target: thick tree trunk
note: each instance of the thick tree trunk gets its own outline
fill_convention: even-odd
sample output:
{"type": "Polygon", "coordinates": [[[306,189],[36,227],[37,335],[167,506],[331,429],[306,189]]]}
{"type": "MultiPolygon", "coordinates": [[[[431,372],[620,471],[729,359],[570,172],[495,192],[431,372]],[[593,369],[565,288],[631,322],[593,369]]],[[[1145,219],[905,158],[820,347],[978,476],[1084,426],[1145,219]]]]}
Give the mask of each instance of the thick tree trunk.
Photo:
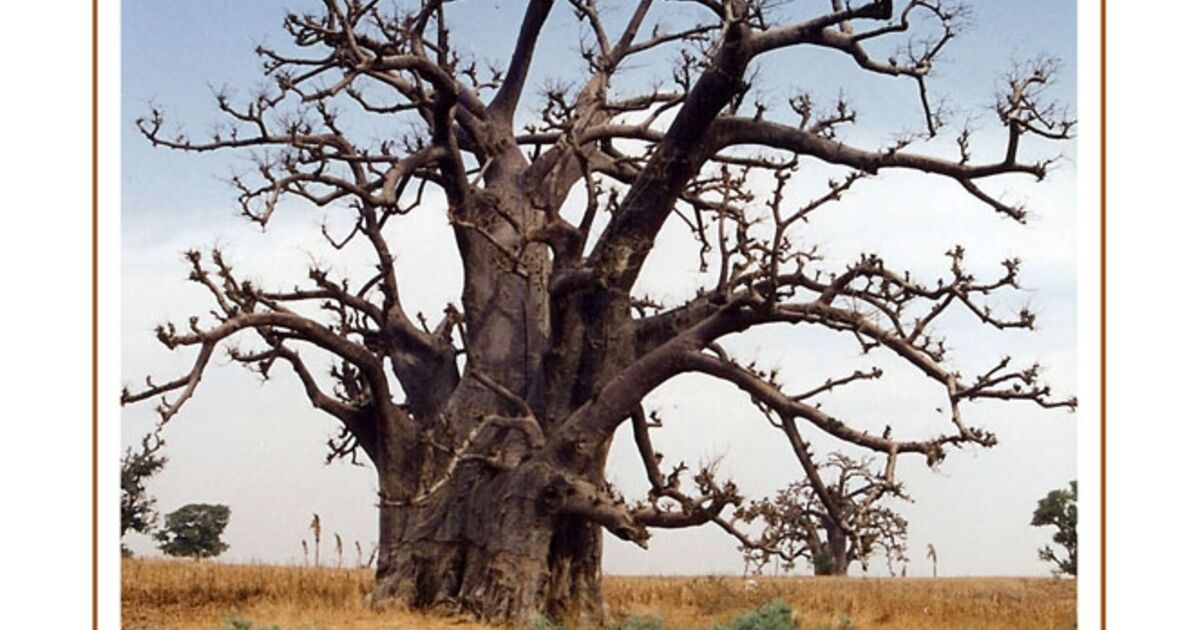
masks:
{"type": "Polygon", "coordinates": [[[380,511],[380,553],[373,599],[378,604],[393,602],[414,608],[470,613],[487,620],[528,621],[543,613],[556,620],[578,620],[597,623],[602,621],[601,566],[602,531],[596,525],[574,516],[557,513],[545,500],[549,477],[545,467],[522,466],[514,470],[491,470],[483,466],[466,465],[445,488],[418,506],[383,505],[380,511]]]}
{"type": "Polygon", "coordinates": [[[845,576],[848,572],[848,565],[847,540],[843,533],[836,528],[832,528],[827,531],[828,539],[822,546],[821,551],[822,560],[815,563],[816,575],[829,576],[845,576]]]}
{"type": "MultiPolygon", "coordinates": [[[[522,242],[512,222],[534,231],[543,219],[530,205],[518,180],[504,174],[524,158],[514,151],[506,163],[500,160],[487,172],[488,195],[474,197],[451,211],[465,268],[463,295],[467,356],[465,372],[434,412],[416,420],[425,428],[422,447],[399,441],[384,447],[374,457],[380,480],[379,558],[373,600],[376,605],[396,604],[414,608],[469,613],[486,620],[526,622],[543,614],[555,620],[595,624],[603,622],[601,582],[602,526],[578,513],[578,487],[603,488],[608,437],[533,445],[533,435],[511,425],[483,427],[489,418],[531,413],[546,435],[598,389],[606,375],[603,360],[560,360],[578,353],[565,339],[551,339],[548,281],[551,261],[545,244],[522,242]],[[519,253],[519,264],[496,247],[519,253]],[[525,410],[516,409],[511,398],[522,400],[525,410]]],[[[600,338],[594,344],[601,358],[617,342],[600,338]]]]}

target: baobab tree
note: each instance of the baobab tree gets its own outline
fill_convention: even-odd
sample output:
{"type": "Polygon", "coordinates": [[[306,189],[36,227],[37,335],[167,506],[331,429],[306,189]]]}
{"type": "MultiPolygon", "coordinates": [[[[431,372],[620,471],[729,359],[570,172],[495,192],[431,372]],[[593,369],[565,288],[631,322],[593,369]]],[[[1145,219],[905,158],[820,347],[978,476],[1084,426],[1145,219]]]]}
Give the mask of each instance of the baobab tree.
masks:
{"type": "Polygon", "coordinates": [[[362,277],[315,264],[290,288],[253,283],[219,251],[186,253],[190,279],[213,300],[212,312],[158,328],[156,337],[169,349],[195,353],[186,374],[124,389],[122,403],[159,399],[161,422],[171,421],[197,391],[218,350],[266,377],[290,368],[313,406],[341,423],[331,457],[366,457],[378,473],[379,549],[373,601],[463,610],[491,620],[601,616],[601,532],[645,547],[653,530],[728,523],[741,492],[709,466],[664,468],[642,400],[655,388],[683,374],[702,374],[742,389],[797,451],[807,448],[805,432],[818,432],[885,458],[883,477],[893,484],[896,459],[914,455],[935,466],[954,447],[996,445],[996,435],[966,419],[968,404],[978,401],[1024,401],[1048,408],[1075,405],[1052,397],[1036,369],[1004,359],[972,376],[954,370],[935,325],[945,313],[960,312],[993,329],[1029,329],[1035,321],[1029,310],[1007,316],[989,300],[1017,288],[1019,260],[979,277],[967,269],[963,248],[952,249],[943,276],[918,278],[867,253],[845,268],[831,267],[801,241],[801,229],[869,177],[884,171],[912,171],[953,182],[999,218],[1023,222],[1028,214],[993,190],[998,175],[1044,179],[1051,163],[1023,158],[1023,144],[1068,139],[1073,124],[1064,111],[1043,101],[1054,65],[1036,63],[1013,72],[995,106],[1007,145],[992,158],[975,159],[965,130],[949,156],[916,150],[947,127],[929,87],[932,68],[958,30],[959,9],[938,1],[831,3],[825,11],[800,16],[762,0],[637,1],[614,15],[590,0],[530,0],[505,67],[485,71],[453,37],[453,4],[429,0],[392,10],[365,0],[325,0],[318,12],[287,14],[288,49],[258,48],[270,87],[244,102],[220,91],[214,106],[229,120],[208,136],[174,134],[157,106],[136,123],[151,144],[182,151],[246,150],[256,162],[255,171],[232,179],[241,213],[265,229],[286,199],[351,216],[346,231],[323,230],[332,248],[364,247],[373,262],[362,277]],[[875,370],[833,376],[819,387],[795,390],[726,349],[728,338],[779,324],[803,325],[854,338],[864,350],[891,354],[942,393],[948,419],[940,435],[905,430],[875,434],[820,407],[823,395],[883,375],[875,370]],[[802,47],[847,56],[860,73],[900,79],[922,111],[918,131],[875,145],[849,145],[838,134],[857,117],[847,102],[797,93],[781,110],[756,97],[755,63],[802,47]],[[435,321],[408,309],[392,238],[411,214],[431,212],[446,216],[460,263],[463,292],[435,321]],[[675,221],[692,233],[706,286],[684,302],[662,304],[636,291],[660,236],[675,221]],[[549,46],[542,27],[555,10],[573,11],[586,34],[581,52],[589,70],[574,83],[538,90],[526,85],[533,62],[549,46]],[[626,501],[607,483],[605,464],[616,430],[630,423],[651,489],[648,497],[626,501]],[[616,89],[622,70],[678,56],[672,83],[616,89]],[[826,164],[842,173],[813,194],[800,176],[805,164],[826,164]],[[654,13],[681,10],[696,21],[677,28],[652,26],[654,13]],[[889,42],[903,52],[886,60],[873,52],[889,42]]]}
{"type": "Polygon", "coordinates": [[[899,486],[875,474],[869,461],[857,461],[839,453],[830,454],[824,466],[817,466],[807,452],[799,451],[806,476],[779,491],[773,498],[753,501],[735,511],[734,527],[759,523],[762,530],[755,536],[742,535],[743,527],[731,529],[732,533],[741,539],[741,550],[747,566],[759,572],[772,561],[779,561],[786,570],[792,570],[799,559],[807,559],[817,575],[846,575],[851,564],[856,563],[866,570],[871,556],[879,552],[884,554],[893,576],[895,562],[906,561],[907,520],[885,504],[887,498],[907,498],[899,486]]]}

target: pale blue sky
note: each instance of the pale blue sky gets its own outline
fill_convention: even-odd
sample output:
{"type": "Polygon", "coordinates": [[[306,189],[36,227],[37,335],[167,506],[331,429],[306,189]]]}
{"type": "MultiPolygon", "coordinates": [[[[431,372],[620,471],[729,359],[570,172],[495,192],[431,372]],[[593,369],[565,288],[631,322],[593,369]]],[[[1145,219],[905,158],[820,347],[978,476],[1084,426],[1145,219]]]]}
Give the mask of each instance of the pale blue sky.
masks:
{"type": "MultiPolygon", "coordinates": [[[[300,207],[288,208],[265,236],[235,216],[232,190],[221,181],[245,156],[179,154],[149,147],[131,124],[154,101],[199,133],[216,121],[209,84],[251,90],[260,80],[253,48],[262,41],[278,43],[283,7],[305,3],[269,2],[126,0],[123,4],[122,102],[123,378],[137,383],[147,371],[165,376],[185,367],[190,357],[169,354],[152,340],[152,325],[207,309],[203,296],[186,283],[180,252],[221,242],[249,276],[290,283],[304,278],[292,271],[312,253],[353,269],[322,251],[314,229],[323,215],[300,207]]],[[[347,540],[374,540],[374,473],[342,464],[323,466],[324,442],[334,423],[310,409],[296,386],[283,375],[265,386],[239,368],[211,369],[196,397],[166,431],[171,462],[151,487],[165,512],[191,500],[230,503],[230,560],[298,561],[300,540],[313,510],[347,540]]],[[[891,263],[929,272],[942,270],[941,251],[963,242],[979,269],[992,270],[1000,259],[1016,254],[1026,260],[1025,291],[1007,306],[1030,303],[1040,315],[1040,331],[999,335],[957,322],[943,331],[955,335],[954,356],[966,369],[1007,354],[1044,362],[1061,391],[1074,391],[1075,301],[1074,166],[1070,144],[1061,164],[1044,185],[1002,180],[1034,212],[1029,227],[1003,220],[952,186],[905,174],[867,181],[845,203],[816,218],[802,238],[822,245],[834,260],[867,251],[882,253],[891,263]]],[[[912,575],[931,574],[921,551],[929,541],[937,545],[941,575],[1046,574],[1034,551],[1049,535],[1026,526],[1037,497],[1075,477],[1074,416],[1015,405],[981,406],[974,418],[1000,435],[996,449],[954,452],[936,473],[911,458],[900,468],[917,503],[899,507],[911,522],[912,575]]],[[[949,96],[960,118],[973,115],[981,128],[994,125],[989,102],[1011,60],[1047,54],[1064,60],[1056,96],[1072,102],[1075,40],[1073,2],[975,2],[972,26],[950,45],[932,88],[933,96],[949,96]]],[[[650,401],[675,420],[654,438],[671,459],[724,457],[724,469],[753,497],[769,493],[800,473],[778,433],[765,428],[737,392],[695,376],[663,386],[650,401]]],[[[759,67],[767,97],[781,100],[797,87],[830,101],[843,89],[863,120],[847,137],[868,146],[882,144],[893,133],[920,124],[913,86],[882,78],[860,78],[851,65],[829,53],[778,53],[759,67]]],[[[609,572],[668,573],[740,572],[741,562],[730,537],[710,529],[657,533],[648,552],[612,539],[606,550],[609,572]]],[[[734,343],[738,352],[781,368],[797,387],[863,364],[851,342],[788,329],[770,329],[734,343]]],[[[896,365],[891,378],[830,402],[840,414],[929,431],[937,392],[896,365]]],[[[452,261],[452,243],[443,220],[432,207],[397,236],[401,270],[414,286],[413,304],[433,313],[454,296],[456,279],[433,282],[425,273],[438,261],[452,261]]],[[[519,3],[488,0],[455,2],[457,34],[481,59],[504,60],[519,19],[519,3]]],[[[641,288],[657,296],[682,298],[697,283],[693,253],[676,232],[666,231],[641,288]]],[[[558,7],[538,53],[532,84],[573,75],[579,29],[566,6],[558,7]]],[[[636,497],[645,482],[626,436],[621,436],[611,458],[610,476],[636,497]]],[[[149,405],[124,410],[123,437],[130,444],[152,424],[149,405]]],[[[668,75],[665,66],[640,68],[624,80],[668,75]]],[[[993,135],[979,134],[975,154],[996,150],[993,135]]],[[[150,551],[148,540],[132,540],[135,550],[150,551]]],[[[797,1],[795,9],[826,4],[797,1]]]]}

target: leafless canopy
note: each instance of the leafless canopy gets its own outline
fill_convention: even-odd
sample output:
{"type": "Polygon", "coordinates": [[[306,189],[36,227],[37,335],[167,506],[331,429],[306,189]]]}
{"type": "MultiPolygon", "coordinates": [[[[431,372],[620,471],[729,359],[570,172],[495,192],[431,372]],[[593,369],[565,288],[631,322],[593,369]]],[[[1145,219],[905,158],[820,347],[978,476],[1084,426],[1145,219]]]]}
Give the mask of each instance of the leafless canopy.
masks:
{"type": "Polygon", "coordinates": [[[895,574],[895,563],[906,562],[907,520],[885,504],[887,497],[906,499],[900,487],[881,478],[870,467],[870,461],[857,461],[835,452],[820,469],[825,472],[804,478],[778,491],[775,497],[753,501],[735,512],[736,525],[742,527],[760,525],[760,533],[752,537],[738,532],[747,569],[759,574],[772,562],[778,562],[785,571],[793,570],[799,559],[806,559],[815,569],[817,574],[845,574],[853,562],[868,570],[869,558],[879,552],[884,554],[891,574],[895,574]]]}
{"type": "MultiPolygon", "coordinates": [[[[568,86],[547,88],[538,104],[524,99],[531,65],[554,3],[530,0],[506,68],[484,68],[451,36],[449,0],[425,0],[408,11],[362,0],[325,0],[319,13],[287,15],[284,25],[295,45],[286,50],[258,49],[273,87],[247,100],[215,95],[227,123],[206,139],[169,132],[164,112],[156,108],[136,124],[154,145],[194,152],[245,148],[255,157],[257,170],[233,179],[243,215],[265,228],[288,197],[351,217],[346,231],[324,230],[332,248],[363,242],[374,255],[374,270],[365,278],[341,278],[318,266],[291,288],[262,287],[239,276],[219,251],[187,253],[191,280],[212,295],[212,313],[157,329],[164,346],[195,351],[194,366],[179,377],[124,390],[122,403],[158,398],[163,422],[190,400],[218,349],[266,376],[283,363],[299,378],[313,406],[340,420],[345,430],[331,444],[334,457],[364,452],[380,469],[382,506],[413,510],[452,490],[455,474],[464,469],[541,475],[541,507],[601,525],[621,537],[644,545],[650,527],[682,527],[711,522],[741,496],[706,468],[684,485],[680,468],[665,473],[640,401],[657,386],[683,373],[699,373],[733,384],[748,395],[803,460],[809,449],[802,432],[821,432],[885,458],[881,479],[892,485],[896,457],[915,453],[937,464],[951,447],[996,444],[992,431],[969,423],[968,403],[991,400],[1024,401],[1046,408],[1075,406],[1075,400],[1054,398],[1034,367],[1005,358],[979,374],[961,374],[946,363],[945,341],[934,333],[939,317],[956,309],[995,329],[1030,329],[1032,313],[1002,314],[988,300],[1018,289],[1018,259],[990,273],[970,271],[961,247],[950,250],[942,277],[918,278],[867,253],[845,268],[828,268],[814,251],[799,246],[801,229],[866,178],[885,170],[917,171],[954,182],[1002,218],[1024,222],[1026,210],[1003,201],[988,182],[1002,174],[1044,178],[1051,164],[1020,157],[1025,140],[1066,140],[1074,125],[1064,110],[1042,101],[1054,65],[1035,63],[1012,74],[994,108],[1007,136],[1006,148],[990,158],[972,156],[968,131],[958,136],[959,155],[919,154],[920,141],[942,133],[946,123],[930,95],[932,69],[958,30],[962,9],[942,0],[831,2],[826,11],[799,19],[763,0],[638,1],[616,19],[593,0],[568,0],[583,29],[588,76],[568,86]],[[720,339],[771,323],[809,325],[855,338],[864,352],[890,352],[941,389],[950,421],[941,435],[869,434],[852,418],[832,417],[818,401],[830,391],[884,376],[880,370],[859,371],[795,390],[721,349],[720,339]],[[820,49],[850,58],[863,74],[898,78],[923,110],[919,132],[880,146],[853,146],[838,134],[858,118],[849,104],[799,93],[778,111],[752,99],[753,60],[796,48],[820,49]],[[457,240],[465,281],[462,298],[435,321],[407,310],[388,231],[414,212],[446,212],[457,240]],[[683,303],[661,304],[633,295],[655,241],[668,220],[688,225],[711,284],[683,303]],[[637,505],[624,502],[591,473],[617,428],[630,419],[653,493],[637,505]],[[633,92],[613,87],[622,69],[676,54],[673,82],[633,92]],[[815,194],[795,198],[793,179],[810,163],[834,165],[845,173],[815,194]],[[698,20],[684,27],[649,26],[659,3],[698,20]],[[319,352],[332,357],[329,375],[311,366],[319,352]],[[775,184],[766,194],[750,185],[763,175],[775,184]],[[899,55],[879,59],[875,49],[898,45],[899,55]],[[229,343],[234,337],[257,339],[253,350],[229,343]],[[386,472],[400,459],[409,468],[386,472]]],[[[390,562],[385,540],[379,574],[390,562]]]]}

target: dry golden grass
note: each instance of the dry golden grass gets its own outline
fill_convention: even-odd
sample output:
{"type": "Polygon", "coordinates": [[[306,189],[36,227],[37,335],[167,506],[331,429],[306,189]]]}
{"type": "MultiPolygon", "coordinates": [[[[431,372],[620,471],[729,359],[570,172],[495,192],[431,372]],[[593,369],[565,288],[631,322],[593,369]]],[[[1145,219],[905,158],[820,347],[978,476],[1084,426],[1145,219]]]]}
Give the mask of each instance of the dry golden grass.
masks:
{"type": "Polygon", "coordinates": [[[838,629],[846,618],[854,629],[928,629],[941,628],[987,630],[1010,629],[1072,629],[1076,615],[1076,587],[1074,581],[1036,578],[991,578],[885,579],[810,577],[758,578],[756,588],[746,591],[744,579],[725,577],[618,577],[605,580],[605,597],[617,615],[659,616],[672,628],[694,628],[730,618],[775,599],[787,601],[805,630],[825,625],[838,629]]]}
{"type": "Polygon", "coordinates": [[[381,612],[372,610],[363,603],[373,581],[373,571],[365,569],[342,569],[261,565],[226,565],[202,562],[153,560],[123,560],[122,565],[122,627],[127,630],[216,630],[233,616],[253,620],[255,627],[277,625],[286,630],[417,628],[467,630],[481,629],[487,626],[462,623],[462,619],[426,616],[397,611],[381,612]]]}
{"type": "MultiPolygon", "coordinates": [[[[1075,581],[1029,578],[864,579],[860,578],[760,578],[754,590],[746,590],[743,579],[728,577],[611,577],[605,579],[606,598],[613,620],[631,615],[660,618],[668,629],[703,628],[776,599],[786,600],[807,630],[826,624],[835,629],[847,618],[855,630],[884,629],[1065,629],[1075,627],[1076,595],[1075,581]]],[[[284,630],[382,629],[483,630],[490,628],[459,617],[429,616],[401,611],[373,611],[363,603],[373,578],[369,570],[219,564],[178,561],[125,560],[122,566],[122,619],[125,630],[217,630],[233,615],[254,621],[254,627],[277,625],[284,630]]]]}

